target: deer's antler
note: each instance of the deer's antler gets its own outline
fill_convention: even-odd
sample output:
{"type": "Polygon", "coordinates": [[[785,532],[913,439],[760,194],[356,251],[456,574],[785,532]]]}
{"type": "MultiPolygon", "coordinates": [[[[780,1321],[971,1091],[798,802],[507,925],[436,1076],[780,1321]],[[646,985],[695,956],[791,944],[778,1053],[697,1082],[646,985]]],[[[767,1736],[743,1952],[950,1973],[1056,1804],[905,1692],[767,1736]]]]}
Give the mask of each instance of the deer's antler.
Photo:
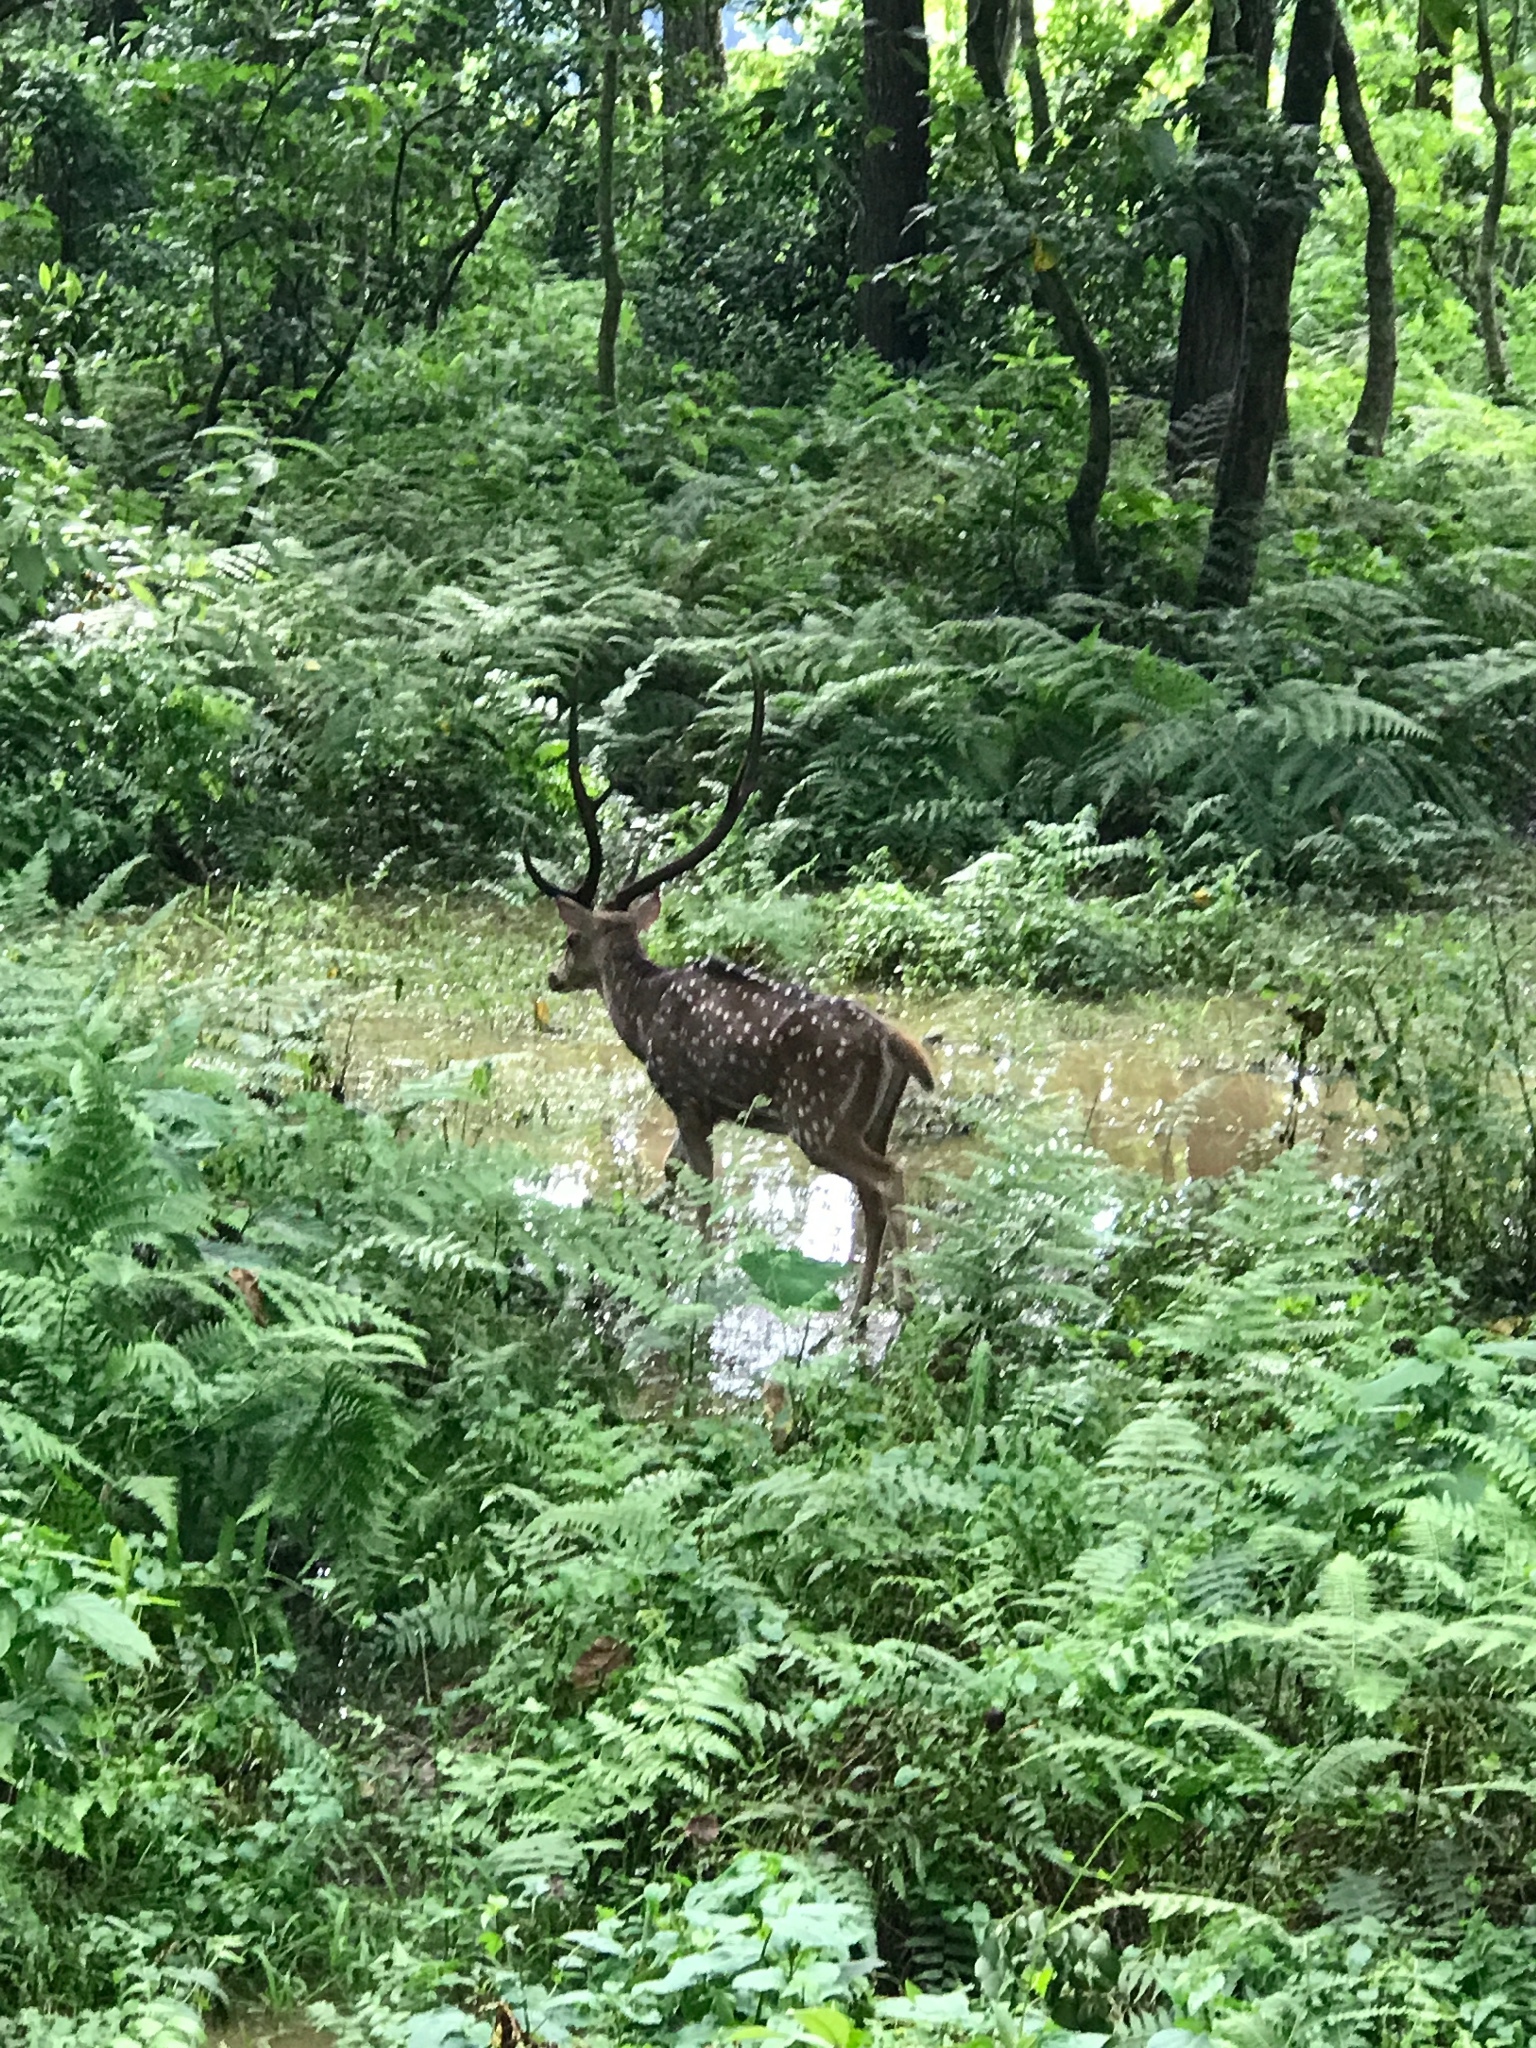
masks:
{"type": "Polygon", "coordinates": [[[766,711],[765,686],[760,672],[754,678],[753,714],[743,762],[715,824],[692,849],[640,876],[628,880],[608,901],[606,908],[622,910],[695,868],[725,840],[753,791],[766,711]]]}
{"type": "Polygon", "coordinates": [[[589,908],[594,906],[603,865],[603,852],[598,814],[599,806],[587,788],[581,770],[578,704],[573,698],[568,711],[567,767],[574,803],[588,846],[588,865],[582,880],[573,889],[563,889],[551,882],[536,865],[525,849],[522,856],[525,869],[540,891],[549,897],[567,897],[589,908]]]}

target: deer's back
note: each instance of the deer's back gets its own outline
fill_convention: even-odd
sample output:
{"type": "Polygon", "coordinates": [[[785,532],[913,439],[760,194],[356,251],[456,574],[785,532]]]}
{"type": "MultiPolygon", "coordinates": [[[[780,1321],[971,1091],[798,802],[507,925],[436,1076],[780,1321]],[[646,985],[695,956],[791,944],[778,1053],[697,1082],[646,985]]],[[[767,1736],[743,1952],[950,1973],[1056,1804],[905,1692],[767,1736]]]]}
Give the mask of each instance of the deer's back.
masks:
{"type": "Polygon", "coordinates": [[[789,1075],[811,1068],[825,1072],[829,1087],[848,1082],[858,1068],[882,1061],[888,1029],[869,1009],[848,998],[824,996],[797,984],[778,982],[728,962],[711,960],[676,971],[655,1011],[645,1065],[658,1092],[671,1103],[693,1102],[724,1118],[743,1116],[761,1100],[777,1108],[789,1075]]]}

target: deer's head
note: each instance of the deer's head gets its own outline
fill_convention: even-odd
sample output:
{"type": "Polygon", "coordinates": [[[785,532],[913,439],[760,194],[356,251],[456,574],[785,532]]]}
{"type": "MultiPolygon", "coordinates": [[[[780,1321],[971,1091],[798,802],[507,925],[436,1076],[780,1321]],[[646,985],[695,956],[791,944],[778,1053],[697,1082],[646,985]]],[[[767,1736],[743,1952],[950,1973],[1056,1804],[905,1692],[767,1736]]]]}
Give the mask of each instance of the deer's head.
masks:
{"type": "Polygon", "coordinates": [[[601,987],[606,971],[610,973],[638,951],[641,934],[653,924],[660,911],[660,894],[654,891],[631,909],[588,908],[571,896],[556,896],[555,903],[566,929],[565,948],[547,980],[552,992],[565,993],[601,987]]]}
{"type": "Polygon", "coordinates": [[[753,716],[743,763],[714,825],[694,847],[640,876],[630,878],[600,906],[596,899],[604,861],[597,804],[587,787],[581,769],[578,707],[573,700],[568,711],[567,766],[575,808],[587,840],[588,870],[575,888],[563,889],[550,881],[524,851],[524,866],[537,887],[554,901],[566,929],[565,949],[549,976],[550,990],[561,993],[600,987],[606,970],[640,953],[640,938],[660,914],[660,887],[695,868],[724,841],[741,813],[752,790],[765,717],[765,689],[760,677],[754,680],[753,716]]]}

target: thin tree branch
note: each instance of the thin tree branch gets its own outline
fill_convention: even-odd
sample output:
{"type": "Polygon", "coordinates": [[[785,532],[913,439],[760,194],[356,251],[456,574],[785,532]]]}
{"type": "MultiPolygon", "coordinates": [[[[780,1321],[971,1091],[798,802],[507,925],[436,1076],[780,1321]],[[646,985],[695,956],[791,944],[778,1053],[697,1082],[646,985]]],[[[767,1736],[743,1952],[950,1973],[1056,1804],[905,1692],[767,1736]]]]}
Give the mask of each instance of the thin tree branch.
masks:
{"type": "Polygon", "coordinates": [[[1354,454],[1380,456],[1392,415],[1397,364],[1394,251],[1396,212],[1396,190],[1375,146],[1361,92],[1355,55],[1341,18],[1334,31],[1334,72],[1337,103],[1345,139],[1367,200],[1368,219],[1364,266],[1368,313],[1368,351],[1365,379],[1347,443],[1354,454]]]}
{"type": "Polygon", "coordinates": [[[435,328],[447,312],[459,279],[469,260],[484,242],[500,213],[522,182],[534,150],[552,124],[559,109],[546,105],[533,132],[528,135],[515,163],[493,189],[488,203],[477,202],[476,218],[444,252],[440,267],[440,282],[428,308],[428,327],[435,328]]]}
{"type": "Polygon", "coordinates": [[[598,334],[596,372],[599,400],[609,408],[616,403],[616,346],[624,289],[617,251],[615,219],[614,171],[620,44],[628,21],[629,0],[609,0],[602,57],[598,126],[597,223],[603,302],[598,334]]]}
{"type": "MultiPolygon", "coordinates": [[[[1065,511],[1075,579],[1087,591],[1103,587],[1103,566],[1096,522],[1109,474],[1111,447],[1111,387],[1107,360],[1054,257],[1037,243],[1030,282],[1035,303],[1050,316],[1065,354],[1071,359],[1085,387],[1089,412],[1087,441],[1079,472],[1065,511]]],[[[1053,153],[1054,134],[1049,98],[1041,63],[1033,0],[1020,0],[1019,41],[1031,108],[1030,167],[1042,170],[1053,153]]],[[[989,99],[994,151],[1004,192],[1017,213],[1026,212],[1027,200],[1019,170],[1012,117],[1005,93],[1000,102],[994,93],[989,99]]],[[[1184,9],[1192,0],[1175,0],[1175,5],[1184,9]]]]}
{"type": "Polygon", "coordinates": [[[1513,124],[1512,106],[1500,101],[1490,22],[1489,0],[1476,0],[1476,26],[1481,102],[1494,134],[1494,153],[1490,184],[1480,228],[1474,284],[1475,304],[1489,381],[1495,396],[1503,396],[1509,389],[1509,371],[1505,343],[1498,312],[1496,262],[1502,211],[1507,197],[1513,124]]]}

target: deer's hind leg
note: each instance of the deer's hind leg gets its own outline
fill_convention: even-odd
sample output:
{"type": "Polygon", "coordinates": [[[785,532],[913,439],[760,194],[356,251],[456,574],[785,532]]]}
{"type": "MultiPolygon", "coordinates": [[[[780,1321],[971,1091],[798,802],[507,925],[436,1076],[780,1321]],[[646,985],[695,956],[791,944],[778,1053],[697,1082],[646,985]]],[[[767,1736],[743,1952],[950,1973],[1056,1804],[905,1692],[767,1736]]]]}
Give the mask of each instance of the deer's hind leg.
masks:
{"type": "Polygon", "coordinates": [[[885,1152],[885,1144],[906,1079],[891,1060],[881,1027],[878,1043],[855,1024],[829,1036],[824,1024],[798,1020],[779,1037],[782,1062],[779,1098],[789,1134],[813,1165],[850,1181],[857,1193],[865,1225],[865,1255],[853,1313],[861,1318],[870,1299],[882,1249],[898,1220],[903,1191],[902,1175],[885,1152]]]}
{"type": "Polygon", "coordinates": [[[823,1137],[820,1133],[793,1134],[812,1164],[852,1182],[864,1216],[866,1240],[863,1268],[853,1307],[855,1317],[862,1316],[870,1299],[881,1253],[887,1236],[900,1241],[900,1208],[904,1192],[903,1177],[893,1161],[854,1130],[823,1137]]]}
{"type": "Polygon", "coordinates": [[[874,1188],[865,1184],[854,1183],[864,1221],[864,1254],[862,1270],[854,1305],[854,1317],[862,1315],[872,1296],[889,1220],[886,1204],[874,1188]]]}
{"type": "MultiPolygon", "coordinates": [[[[711,1141],[714,1119],[695,1104],[673,1108],[677,1121],[677,1132],[664,1164],[664,1174],[669,1185],[675,1184],[679,1173],[684,1166],[706,1183],[713,1181],[713,1153],[711,1141]]],[[[709,1217],[708,1205],[701,1205],[696,1212],[696,1220],[701,1231],[707,1228],[709,1217]]]]}
{"type": "Polygon", "coordinates": [[[862,1312],[872,1295],[881,1253],[888,1239],[894,1252],[899,1252],[906,1244],[903,1217],[904,1183],[899,1170],[887,1156],[891,1129],[908,1083],[909,1075],[888,1058],[882,1061],[882,1078],[862,1139],[870,1152],[883,1158],[888,1176],[883,1194],[873,1186],[855,1181],[865,1224],[865,1258],[856,1304],[856,1313],[862,1312]]]}
{"type": "Polygon", "coordinates": [[[872,1297],[880,1260],[887,1238],[897,1250],[904,1239],[899,1208],[903,1193],[901,1175],[886,1155],[891,1127],[907,1082],[906,1074],[898,1071],[885,1081],[862,1139],[869,1152],[886,1159],[887,1172],[895,1178],[894,1195],[888,1181],[884,1192],[872,1182],[853,1180],[864,1222],[864,1259],[854,1312],[860,1315],[872,1297]]]}

